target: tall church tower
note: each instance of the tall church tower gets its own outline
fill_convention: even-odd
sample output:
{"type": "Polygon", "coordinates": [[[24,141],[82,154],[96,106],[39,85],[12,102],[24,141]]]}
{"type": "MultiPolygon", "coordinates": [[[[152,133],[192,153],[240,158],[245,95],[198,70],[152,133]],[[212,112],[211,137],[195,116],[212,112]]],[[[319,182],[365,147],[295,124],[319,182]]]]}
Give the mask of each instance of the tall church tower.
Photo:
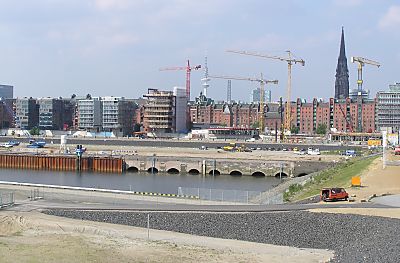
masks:
{"type": "Polygon", "coordinates": [[[347,58],[345,52],[344,31],[343,27],[342,26],[342,31],[340,49],[340,54],[339,54],[335,78],[336,76],[335,87],[335,99],[344,99],[348,97],[349,97],[349,78],[347,62],[347,58]]]}

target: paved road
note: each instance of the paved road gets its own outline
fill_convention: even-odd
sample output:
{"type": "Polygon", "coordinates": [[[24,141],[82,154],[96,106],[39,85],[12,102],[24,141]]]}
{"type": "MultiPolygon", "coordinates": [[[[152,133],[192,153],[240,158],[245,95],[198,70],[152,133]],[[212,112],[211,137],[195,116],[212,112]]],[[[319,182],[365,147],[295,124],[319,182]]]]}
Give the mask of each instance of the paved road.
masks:
{"type": "Polygon", "coordinates": [[[83,210],[107,210],[130,211],[185,211],[208,212],[269,212],[305,210],[319,208],[387,208],[388,206],[376,203],[357,203],[339,202],[326,204],[324,203],[302,204],[263,205],[254,205],[225,203],[203,204],[200,201],[187,203],[174,203],[172,199],[170,203],[166,203],[166,198],[161,202],[155,201],[128,199],[124,199],[96,196],[98,197],[86,197],[70,195],[69,197],[62,196],[63,194],[57,196],[45,195],[44,199],[40,199],[35,201],[23,200],[18,200],[15,206],[9,209],[20,211],[26,211],[46,209],[60,209],[83,210]]]}
{"type": "MultiPolygon", "coordinates": [[[[207,146],[211,148],[222,147],[226,145],[230,140],[224,141],[184,141],[175,139],[173,140],[152,140],[148,139],[144,140],[138,139],[116,139],[112,138],[104,139],[75,138],[68,138],[68,144],[98,145],[117,146],[126,146],[149,147],[169,147],[192,148],[199,148],[202,146],[207,146]]],[[[308,147],[318,148],[322,151],[327,150],[336,150],[355,149],[361,146],[344,146],[321,144],[286,144],[264,143],[250,143],[241,141],[237,143],[248,145],[248,147],[277,148],[283,149],[284,148],[294,148],[294,147],[307,149],[308,147]]],[[[47,142],[53,141],[54,144],[59,144],[61,139],[55,138],[53,139],[46,139],[47,142]]],[[[4,137],[0,137],[0,142],[6,142],[13,138],[11,137],[4,137]]],[[[24,137],[23,139],[19,139],[19,141],[28,141],[24,137]]]]}
{"type": "Polygon", "coordinates": [[[374,198],[372,200],[373,203],[378,204],[394,207],[400,207],[400,195],[387,195],[389,196],[385,196],[374,198]]]}

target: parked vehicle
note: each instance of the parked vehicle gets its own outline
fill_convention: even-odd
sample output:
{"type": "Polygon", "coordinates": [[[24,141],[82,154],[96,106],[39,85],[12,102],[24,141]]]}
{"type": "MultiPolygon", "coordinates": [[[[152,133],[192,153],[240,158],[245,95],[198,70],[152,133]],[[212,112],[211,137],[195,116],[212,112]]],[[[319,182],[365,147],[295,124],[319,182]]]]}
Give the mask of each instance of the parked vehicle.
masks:
{"type": "Polygon", "coordinates": [[[307,152],[307,154],[312,155],[320,155],[320,153],[319,149],[314,149],[314,150],[311,148],[309,148],[307,152]]]}
{"type": "Polygon", "coordinates": [[[26,146],[28,147],[26,148],[45,148],[43,147],[47,144],[45,143],[47,142],[43,141],[30,140],[30,144],[26,146]]]}
{"type": "Polygon", "coordinates": [[[399,145],[395,147],[395,155],[400,155],[400,145],[399,145]]]}
{"type": "Polygon", "coordinates": [[[295,154],[301,155],[305,155],[306,153],[307,152],[303,149],[299,150],[301,151],[294,151],[295,154]]]}
{"type": "Polygon", "coordinates": [[[8,143],[4,143],[0,144],[0,147],[5,148],[9,148],[13,147],[13,145],[7,142],[8,143]]]}
{"type": "Polygon", "coordinates": [[[348,194],[344,188],[323,188],[321,191],[320,195],[320,199],[323,201],[330,201],[343,200],[347,201],[349,196],[348,195],[348,194]]]}
{"type": "Polygon", "coordinates": [[[7,143],[13,146],[19,146],[20,144],[20,142],[15,140],[11,140],[7,143]]]}
{"type": "Polygon", "coordinates": [[[357,155],[355,150],[346,150],[344,155],[347,156],[352,156],[352,157],[357,155]]]}

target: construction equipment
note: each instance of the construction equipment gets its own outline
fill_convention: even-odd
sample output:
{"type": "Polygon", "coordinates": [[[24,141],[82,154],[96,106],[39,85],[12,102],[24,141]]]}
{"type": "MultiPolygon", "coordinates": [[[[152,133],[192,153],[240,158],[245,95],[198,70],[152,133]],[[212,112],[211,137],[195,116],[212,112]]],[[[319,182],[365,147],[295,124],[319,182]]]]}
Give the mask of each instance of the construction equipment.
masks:
{"type": "Polygon", "coordinates": [[[381,66],[380,63],[375,61],[360,57],[351,57],[351,62],[354,63],[358,63],[358,79],[357,81],[358,91],[362,91],[362,86],[363,82],[362,75],[362,69],[365,64],[367,64],[379,67],[381,66]]]}
{"type": "Polygon", "coordinates": [[[264,108],[264,100],[265,88],[265,84],[271,83],[272,84],[278,84],[278,80],[266,80],[263,78],[263,74],[261,72],[261,77],[259,78],[240,77],[230,76],[216,75],[212,75],[208,76],[211,78],[215,78],[233,80],[242,80],[254,82],[259,82],[260,84],[260,110],[259,123],[259,127],[260,133],[264,133],[264,119],[265,115],[264,108]]]}
{"type": "Polygon", "coordinates": [[[351,62],[354,63],[358,63],[358,70],[357,91],[358,110],[357,127],[357,131],[360,132],[363,130],[362,125],[362,106],[363,94],[366,94],[365,93],[362,87],[363,83],[362,75],[363,76],[362,70],[365,64],[367,64],[379,67],[381,66],[380,63],[375,61],[360,57],[351,57],[351,62]]]}
{"type": "Polygon", "coordinates": [[[346,123],[346,131],[354,132],[353,131],[353,126],[351,120],[348,118],[346,113],[345,112],[342,108],[341,104],[339,103],[338,102],[339,108],[342,114],[345,119],[346,123]]]}
{"type": "Polygon", "coordinates": [[[191,61],[187,60],[187,66],[183,67],[170,67],[162,68],[158,69],[161,71],[176,70],[186,70],[186,94],[189,101],[190,99],[190,79],[191,71],[194,70],[199,70],[201,67],[201,65],[199,65],[192,67],[190,66],[190,62],[191,61]]]}
{"type": "Polygon", "coordinates": [[[292,58],[292,54],[291,51],[285,51],[288,53],[288,57],[271,56],[269,55],[262,54],[255,52],[242,51],[232,50],[227,50],[227,52],[235,53],[239,54],[259,57],[271,59],[274,59],[287,62],[288,64],[288,73],[287,94],[287,99],[285,113],[285,117],[284,128],[288,131],[290,131],[291,127],[291,70],[293,63],[295,64],[299,63],[303,66],[305,65],[305,61],[302,59],[296,59],[292,58]]]}

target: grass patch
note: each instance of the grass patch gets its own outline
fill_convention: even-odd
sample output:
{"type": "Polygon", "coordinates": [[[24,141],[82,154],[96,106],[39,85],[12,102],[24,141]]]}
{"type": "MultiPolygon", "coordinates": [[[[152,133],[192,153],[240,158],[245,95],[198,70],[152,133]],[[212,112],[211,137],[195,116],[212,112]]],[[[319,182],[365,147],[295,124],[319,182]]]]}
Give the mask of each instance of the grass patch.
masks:
{"type": "Polygon", "coordinates": [[[331,168],[320,172],[316,175],[309,181],[303,186],[299,184],[295,184],[289,187],[288,191],[284,193],[284,200],[288,202],[300,200],[317,195],[320,193],[321,188],[326,187],[346,187],[350,185],[352,177],[358,175],[364,171],[378,156],[368,158],[364,159],[355,158],[331,168]]]}

